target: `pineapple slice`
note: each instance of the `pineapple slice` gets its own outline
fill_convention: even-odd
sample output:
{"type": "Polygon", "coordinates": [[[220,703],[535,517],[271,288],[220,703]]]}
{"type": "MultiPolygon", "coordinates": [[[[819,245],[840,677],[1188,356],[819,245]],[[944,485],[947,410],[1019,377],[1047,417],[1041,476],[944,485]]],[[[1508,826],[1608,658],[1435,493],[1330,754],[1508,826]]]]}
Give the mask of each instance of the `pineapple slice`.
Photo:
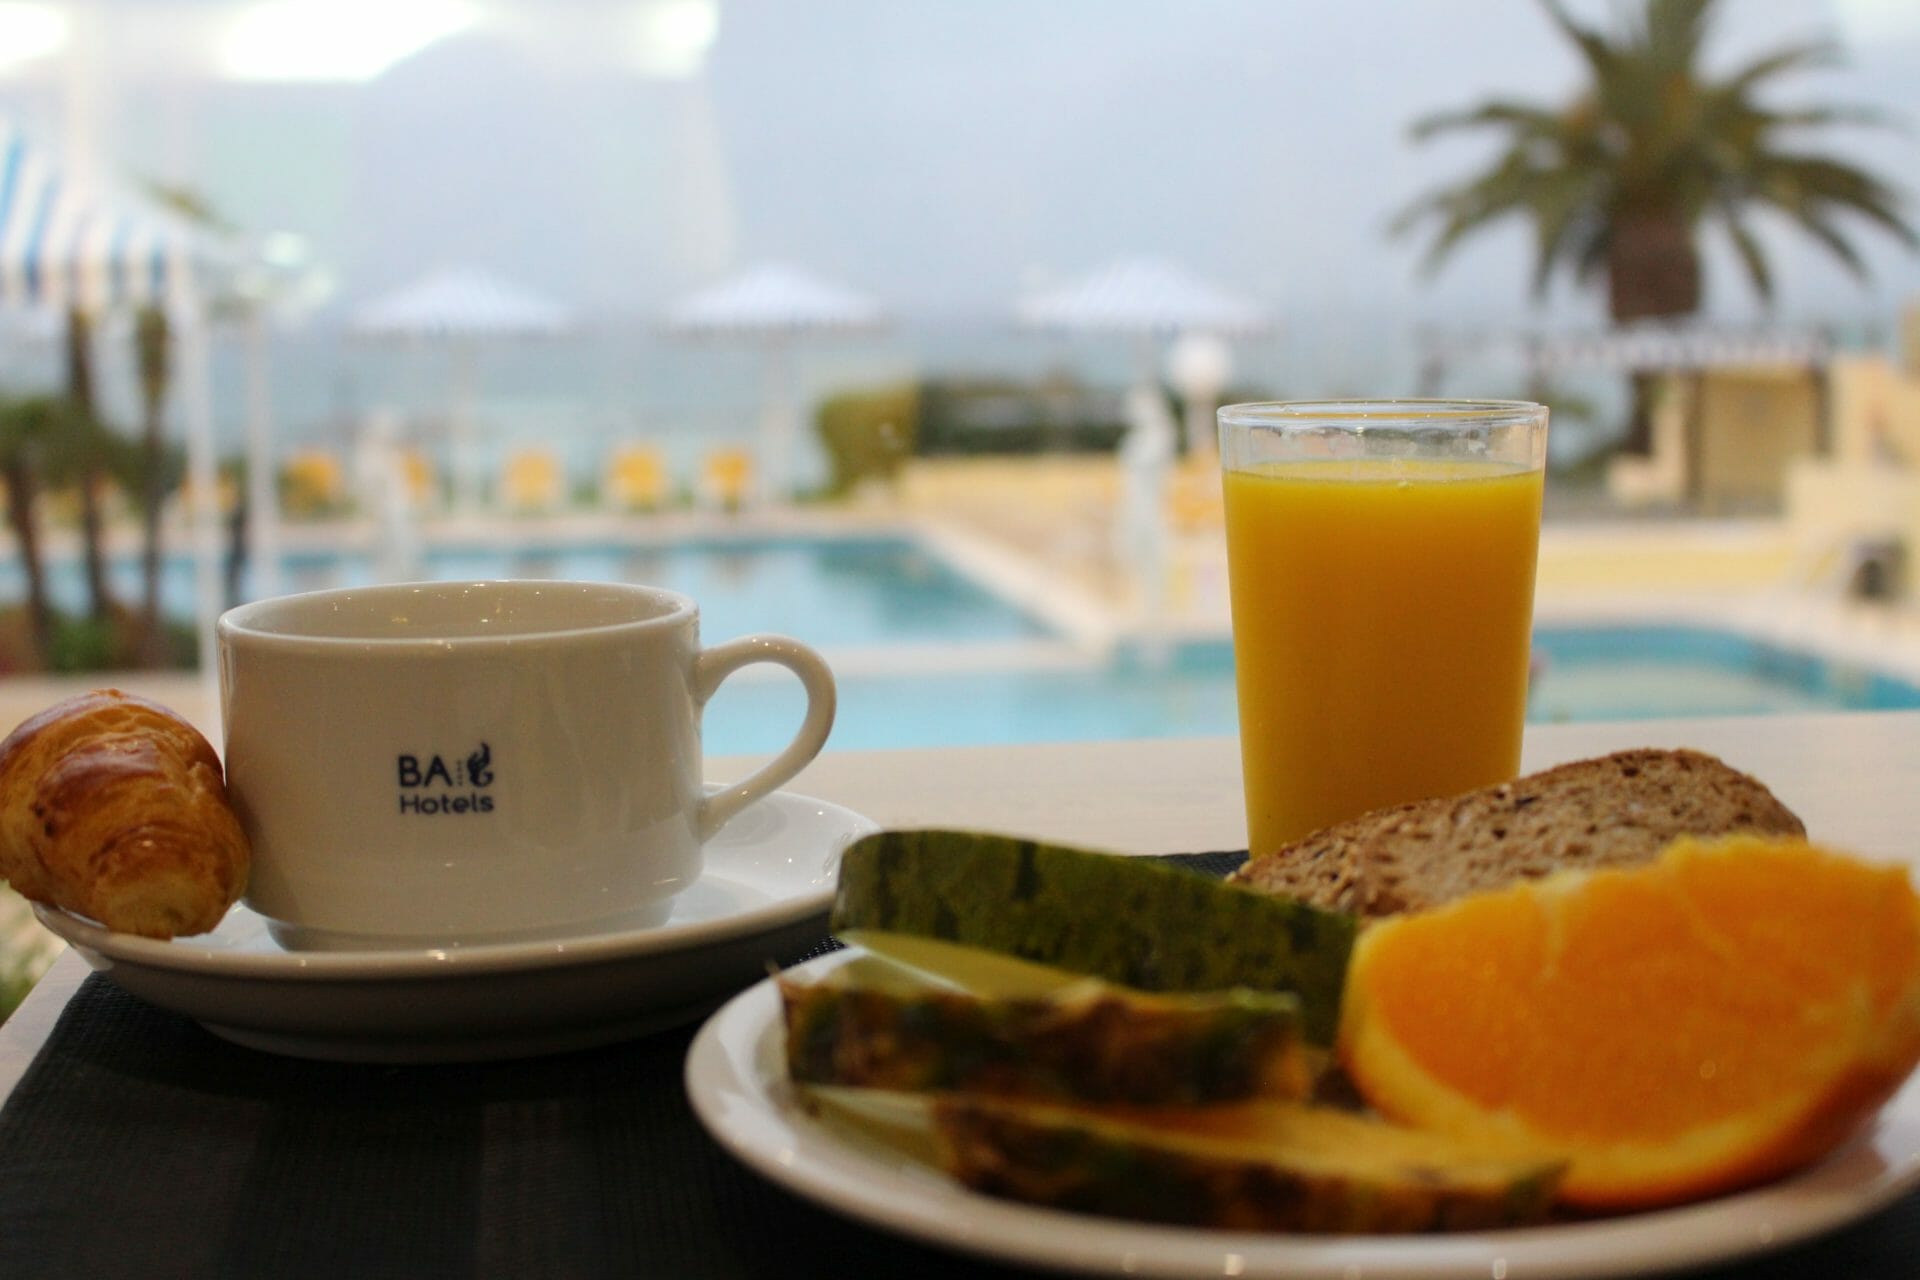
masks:
{"type": "Polygon", "coordinates": [[[948,1172],[975,1190],[1032,1203],[1096,1214],[1228,1230],[1353,1234],[1431,1232],[1509,1227],[1542,1221],[1552,1206],[1563,1164],[1532,1152],[1457,1141],[1349,1112],[1306,1104],[1255,1102],[1209,1108],[1087,1109],[950,1093],[934,1098],[931,1111],[948,1172]]]}
{"type": "Polygon", "coordinates": [[[938,974],[877,955],[861,955],[812,982],[780,976],[790,1076],[799,1083],[912,1091],[961,1090],[1006,1096],[1142,1105],[1193,1105],[1257,1098],[1300,1098],[1311,1089],[1317,1058],[1304,1045],[1298,1000],[1289,994],[1241,990],[1185,995],[1150,994],[1026,964],[1010,971],[1004,957],[946,946],[937,957],[938,974]]]}

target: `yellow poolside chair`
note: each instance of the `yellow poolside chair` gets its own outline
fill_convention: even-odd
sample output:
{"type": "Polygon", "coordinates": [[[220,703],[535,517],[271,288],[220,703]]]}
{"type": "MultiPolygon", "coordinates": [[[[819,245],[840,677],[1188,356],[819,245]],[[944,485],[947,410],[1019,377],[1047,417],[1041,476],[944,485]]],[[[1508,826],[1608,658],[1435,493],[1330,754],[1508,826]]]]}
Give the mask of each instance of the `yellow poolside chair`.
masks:
{"type": "Polygon", "coordinates": [[[514,512],[547,512],[559,508],[565,497],[564,473],[557,456],[550,450],[542,448],[527,448],[510,452],[502,468],[500,492],[502,505],[514,512]]]}
{"type": "MultiPolygon", "coordinates": [[[[241,496],[238,478],[223,468],[215,477],[211,498],[214,514],[223,518],[231,514],[237,509],[241,496]]],[[[196,484],[191,475],[182,478],[173,495],[181,511],[190,517],[198,512],[205,491],[196,484]]]]}
{"type": "Polygon", "coordinates": [[[279,491],[282,512],[290,516],[316,516],[338,511],[345,506],[347,499],[345,470],[338,456],[328,450],[306,449],[290,453],[281,465],[279,491]]]}
{"type": "Polygon", "coordinates": [[[1217,459],[1209,454],[1190,454],[1175,465],[1169,477],[1166,492],[1166,511],[1170,526],[1179,533],[1201,533],[1219,529],[1224,525],[1223,494],[1217,459]]]}
{"type": "Polygon", "coordinates": [[[431,460],[424,452],[418,449],[407,449],[400,455],[406,495],[416,510],[433,504],[438,496],[439,479],[431,460]]]}
{"type": "Polygon", "coordinates": [[[603,497],[607,504],[624,511],[645,511],[659,509],[667,504],[669,493],[667,470],[662,452],[657,446],[636,444],[617,447],[609,457],[604,483],[603,497]]]}
{"type": "MultiPolygon", "coordinates": [[[[75,482],[48,487],[39,494],[39,503],[50,523],[59,526],[75,526],[83,519],[82,484],[75,482]]],[[[135,509],[130,495],[119,482],[103,474],[96,474],[91,480],[95,509],[102,519],[109,522],[132,517],[135,509]]]]}
{"type": "Polygon", "coordinates": [[[736,446],[711,449],[702,461],[700,494],[705,505],[727,512],[738,512],[751,499],[754,480],[753,458],[749,450],[736,446]]]}

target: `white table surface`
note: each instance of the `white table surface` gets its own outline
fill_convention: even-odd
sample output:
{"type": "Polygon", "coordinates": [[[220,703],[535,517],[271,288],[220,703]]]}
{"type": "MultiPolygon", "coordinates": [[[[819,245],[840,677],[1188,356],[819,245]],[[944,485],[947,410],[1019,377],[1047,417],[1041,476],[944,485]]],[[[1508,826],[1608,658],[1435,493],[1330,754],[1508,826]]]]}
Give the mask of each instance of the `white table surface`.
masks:
{"type": "MultiPolygon", "coordinates": [[[[849,806],[886,826],[952,826],[997,830],[1135,854],[1244,848],[1237,742],[1232,737],[1007,747],[826,753],[790,786],[793,790],[849,806]]],[[[1709,752],[1757,776],[1801,816],[1813,838],[1866,857],[1920,863],[1920,711],[1545,726],[1528,731],[1524,771],[1633,746],[1692,747],[1709,752]]],[[[10,1092],[43,1043],[88,969],[70,951],[60,957],[0,1033],[0,1099],[10,1092]]],[[[707,772],[717,782],[740,776],[754,761],[718,759],[707,772]]]]}

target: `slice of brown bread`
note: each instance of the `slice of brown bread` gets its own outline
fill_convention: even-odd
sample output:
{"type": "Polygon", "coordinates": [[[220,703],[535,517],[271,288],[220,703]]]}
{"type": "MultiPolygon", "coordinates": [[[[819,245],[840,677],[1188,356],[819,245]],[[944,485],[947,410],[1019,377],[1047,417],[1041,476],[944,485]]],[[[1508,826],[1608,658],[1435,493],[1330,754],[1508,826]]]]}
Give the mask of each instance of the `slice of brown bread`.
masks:
{"type": "Polygon", "coordinates": [[[1475,792],[1383,809],[1325,829],[1277,850],[1257,854],[1230,878],[1243,886],[1369,917],[1426,909],[1467,894],[1566,869],[1631,865],[1649,861],[1674,838],[1684,835],[1711,836],[1740,832],[1803,837],[1804,825],[1763,784],[1712,756],[1691,750],[1636,749],[1564,765],[1475,792]]]}

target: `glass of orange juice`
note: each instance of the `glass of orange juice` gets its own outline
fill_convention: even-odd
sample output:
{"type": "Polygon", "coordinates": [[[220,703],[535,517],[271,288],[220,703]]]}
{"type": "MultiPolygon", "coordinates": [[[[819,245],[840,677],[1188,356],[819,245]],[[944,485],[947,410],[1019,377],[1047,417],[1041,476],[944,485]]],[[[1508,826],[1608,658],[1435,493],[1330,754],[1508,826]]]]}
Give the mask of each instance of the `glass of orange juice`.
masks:
{"type": "Polygon", "coordinates": [[[1540,404],[1497,401],[1383,400],[1232,405],[1218,410],[1235,665],[1250,848],[1268,851],[1332,823],[1396,803],[1462,792],[1511,778],[1518,770],[1528,683],[1531,627],[1548,415],[1540,404]]]}

